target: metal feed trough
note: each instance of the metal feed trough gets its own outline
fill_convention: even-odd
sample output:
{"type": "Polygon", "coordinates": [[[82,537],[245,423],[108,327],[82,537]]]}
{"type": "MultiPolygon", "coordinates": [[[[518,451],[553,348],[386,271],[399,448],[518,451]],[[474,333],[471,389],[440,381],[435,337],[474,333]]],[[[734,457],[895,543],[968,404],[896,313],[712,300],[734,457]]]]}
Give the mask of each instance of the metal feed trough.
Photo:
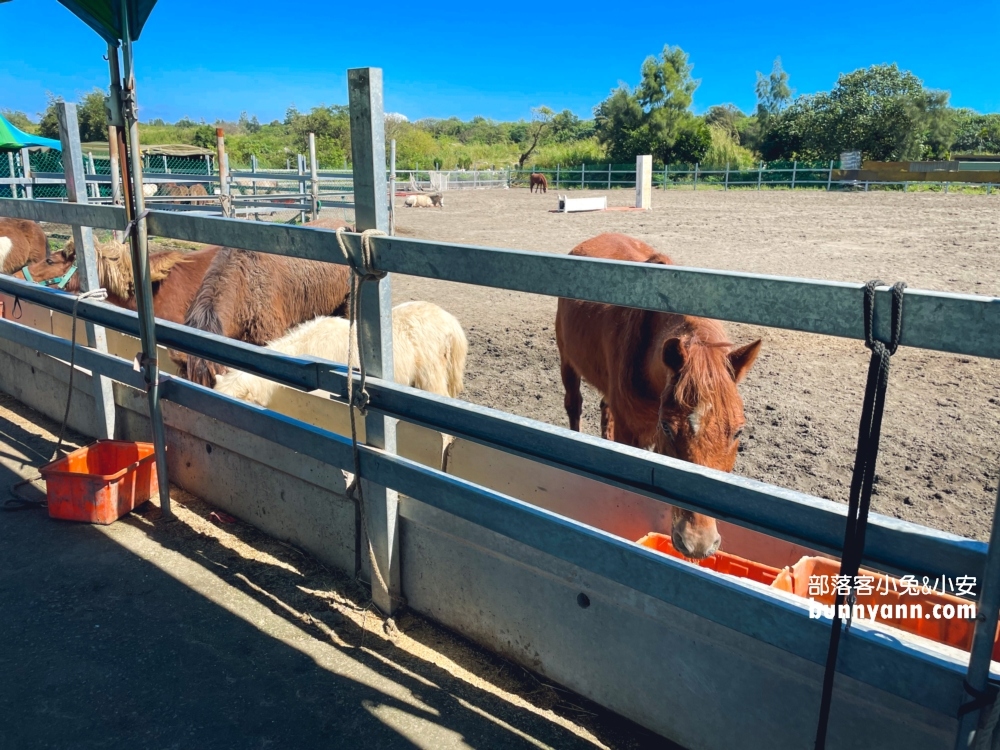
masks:
{"type": "MultiPolygon", "coordinates": [[[[607,499],[626,496],[635,513],[652,518],[680,505],[818,552],[840,554],[847,506],[407,387],[377,377],[391,360],[390,276],[364,285],[360,322],[371,397],[359,459],[374,556],[386,588],[373,584],[373,599],[387,612],[400,602],[689,748],[800,748],[812,745],[831,622],[810,618],[807,600],[789,597],[658,554],[612,532],[623,511],[607,499]],[[494,456],[601,490],[564,497],[560,512],[400,456],[408,424],[451,435],[494,456]]],[[[160,385],[171,481],[305,547],[349,573],[373,578],[356,531],[357,508],[344,494],[342,470],[354,471],[351,439],[166,375],[160,385]]],[[[979,691],[985,686],[1000,600],[1000,543],[985,544],[873,514],[864,555],[865,565],[898,574],[977,576],[980,611],[972,657],[894,636],[865,622],[856,622],[842,640],[828,747],[955,748],[966,678],[979,691]]],[[[386,236],[371,237],[374,270],[862,339],[862,285],[589,259],[386,236]]],[[[907,289],[904,346],[1000,359],[1000,300],[907,289]]],[[[333,231],[152,211],[145,220],[154,235],[344,264],[333,231]]],[[[158,344],[188,352],[307,391],[319,389],[345,401],[348,373],[343,366],[308,358],[295,358],[160,320],[154,331],[158,344]]],[[[70,345],[64,337],[0,319],[0,387],[42,411],[60,412],[70,345]]],[[[380,70],[349,70],[357,228],[387,229],[380,70]]],[[[149,429],[142,378],[130,361],[93,349],[78,350],[78,383],[86,414],[97,374],[118,382],[114,395],[120,432],[141,436],[149,429]]],[[[117,207],[0,199],[0,215],[113,230],[126,228],[125,212],[117,207]]],[[[74,296],[0,276],[0,292],[66,316],[74,309],[74,296]]],[[[137,336],[137,314],[95,301],[79,301],[78,316],[89,324],[137,336]]],[[[876,297],[875,334],[888,339],[889,293],[883,290],[876,297]]],[[[357,264],[362,264],[360,234],[345,235],[357,264]]],[[[960,730],[965,737],[979,712],[972,711],[960,730]]]]}

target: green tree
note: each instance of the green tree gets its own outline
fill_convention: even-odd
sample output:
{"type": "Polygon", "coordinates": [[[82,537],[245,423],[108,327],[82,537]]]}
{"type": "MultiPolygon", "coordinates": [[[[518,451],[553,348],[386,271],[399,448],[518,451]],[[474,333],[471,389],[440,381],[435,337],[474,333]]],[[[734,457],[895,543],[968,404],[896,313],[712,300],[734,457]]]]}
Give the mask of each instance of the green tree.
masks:
{"type": "Polygon", "coordinates": [[[26,113],[7,109],[0,109],[0,114],[6,119],[15,127],[29,134],[36,134],[38,125],[30,120],[26,113]]]}
{"type": "Polygon", "coordinates": [[[778,114],[787,107],[791,100],[793,92],[788,85],[788,75],[783,69],[780,57],[774,60],[771,73],[767,76],[758,71],[755,87],[758,102],[757,107],[757,118],[763,121],[770,117],[778,114]]]}
{"type": "Polygon", "coordinates": [[[545,105],[532,109],[533,117],[527,129],[525,139],[522,143],[522,147],[526,147],[521,153],[518,159],[518,165],[522,170],[525,163],[534,151],[542,138],[551,128],[554,112],[545,105]]]}
{"type": "MultiPolygon", "coordinates": [[[[107,141],[107,117],[104,105],[104,92],[99,89],[95,89],[83,97],[77,106],[77,111],[81,141],[85,142],[102,141],[107,141]]],[[[59,131],[56,110],[56,105],[63,99],[49,93],[47,107],[40,120],[38,127],[38,134],[50,138],[59,139],[59,131]]]]}
{"type": "Polygon", "coordinates": [[[664,162],[698,162],[711,146],[711,133],[704,121],[689,112],[694,93],[700,82],[691,77],[692,66],[682,48],[666,45],[659,57],[651,56],[644,61],[641,71],[642,80],[634,90],[623,84],[595,108],[595,132],[599,141],[607,150],[610,160],[618,162],[632,161],[637,155],[647,153],[664,162]]]}

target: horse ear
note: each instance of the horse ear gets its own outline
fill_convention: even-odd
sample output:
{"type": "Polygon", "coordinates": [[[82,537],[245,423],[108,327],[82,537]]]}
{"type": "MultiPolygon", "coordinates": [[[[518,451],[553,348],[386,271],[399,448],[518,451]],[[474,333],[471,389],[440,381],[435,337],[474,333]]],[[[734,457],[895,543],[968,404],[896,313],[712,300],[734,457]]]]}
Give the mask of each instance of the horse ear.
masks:
{"type": "Polygon", "coordinates": [[[70,261],[75,260],[75,240],[71,238],[66,243],[63,248],[62,252],[64,253],[66,259],[70,261]]]}
{"type": "Polygon", "coordinates": [[[680,372],[684,364],[687,354],[685,345],[680,338],[674,337],[664,342],[662,352],[662,360],[667,367],[676,373],[680,372]]]}
{"type": "Polygon", "coordinates": [[[762,342],[763,341],[759,339],[751,343],[737,349],[732,350],[728,355],[729,361],[733,371],[735,380],[737,383],[741,382],[755,361],[759,353],[762,342]]]}

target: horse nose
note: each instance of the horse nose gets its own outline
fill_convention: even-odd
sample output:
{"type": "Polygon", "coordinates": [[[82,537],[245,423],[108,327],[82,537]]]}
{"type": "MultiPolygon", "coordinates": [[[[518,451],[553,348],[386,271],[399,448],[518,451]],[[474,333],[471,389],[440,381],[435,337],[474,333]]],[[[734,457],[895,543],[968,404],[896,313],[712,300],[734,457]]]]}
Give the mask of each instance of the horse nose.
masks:
{"type": "Polygon", "coordinates": [[[676,550],[686,557],[697,560],[703,559],[712,555],[717,551],[721,543],[721,537],[717,532],[714,537],[714,540],[709,543],[704,535],[695,535],[695,539],[690,539],[688,534],[678,533],[676,530],[672,535],[672,541],[676,550]]]}

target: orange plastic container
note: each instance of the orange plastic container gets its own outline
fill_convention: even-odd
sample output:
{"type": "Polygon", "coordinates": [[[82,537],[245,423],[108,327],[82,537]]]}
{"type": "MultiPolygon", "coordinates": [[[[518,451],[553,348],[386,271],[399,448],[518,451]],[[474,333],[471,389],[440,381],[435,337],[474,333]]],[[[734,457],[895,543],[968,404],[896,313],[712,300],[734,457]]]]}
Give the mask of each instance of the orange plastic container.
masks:
{"type": "Polygon", "coordinates": [[[149,499],[157,490],[157,474],[153,444],[98,439],[96,443],[83,447],[39,470],[47,484],[47,500],[49,515],[54,518],[104,524],[112,523],[149,499]]]}
{"type": "Polygon", "coordinates": [[[768,585],[772,584],[779,572],[779,569],[758,563],[730,554],[720,551],[709,557],[698,561],[687,558],[674,548],[670,536],[654,532],[648,534],[636,543],[665,554],[694,563],[700,566],[717,572],[753,580],[768,585]]]}
{"type": "MultiPolygon", "coordinates": [[[[862,569],[859,575],[872,577],[872,593],[856,593],[856,603],[864,606],[867,614],[869,605],[879,606],[875,620],[903,631],[967,651],[971,649],[974,621],[956,618],[948,619],[932,617],[934,605],[966,605],[971,602],[943,592],[919,593],[908,593],[899,579],[862,569]],[[896,605],[904,605],[910,617],[896,617],[896,605]],[[881,617],[881,607],[884,603],[890,605],[893,616],[881,617]],[[911,606],[920,604],[922,617],[915,617],[911,606]]],[[[771,586],[831,606],[837,597],[832,578],[839,574],[840,561],[817,557],[804,557],[797,563],[780,571],[771,586]],[[827,594],[816,590],[810,596],[809,585],[811,576],[825,577],[827,594]]],[[[995,637],[992,659],[1000,662],[1000,644],[995,637]]]]}

